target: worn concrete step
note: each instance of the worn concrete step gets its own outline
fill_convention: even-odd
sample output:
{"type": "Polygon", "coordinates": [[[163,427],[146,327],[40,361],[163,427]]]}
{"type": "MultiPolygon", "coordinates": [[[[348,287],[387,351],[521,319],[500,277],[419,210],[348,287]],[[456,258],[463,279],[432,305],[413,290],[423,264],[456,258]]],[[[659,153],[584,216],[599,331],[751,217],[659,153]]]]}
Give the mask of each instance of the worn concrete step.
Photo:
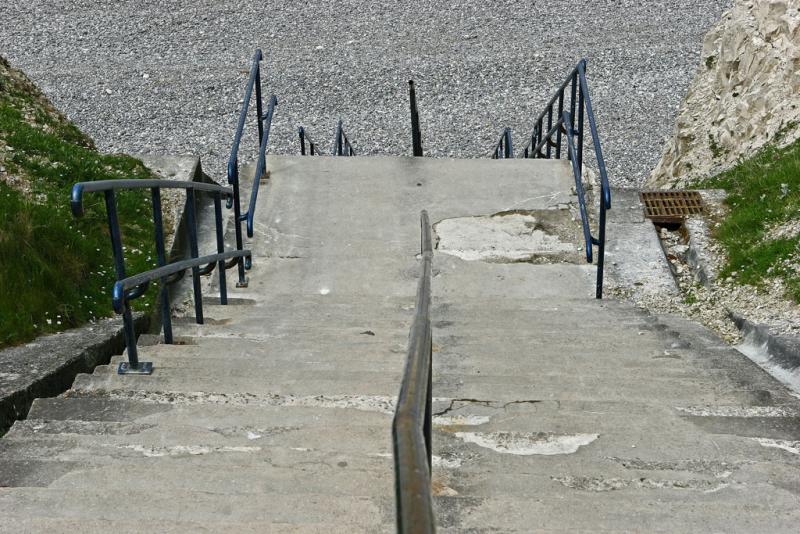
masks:
{"type": "MultiPolygon", "coordinates": [[[[452,316],[467,324],[484,324],[488,327],[511,328],[519,324],[530,328],[531,323],[554,324],[564,321],[568,324],[592,325],[598,327],[634,324],[656,324],[656,319],[637,309],[604,300],[555,298],[551,299],[503,299],[479,298],[441,299],[434,297],[431,310],[431,321],[445,320],[452,316]]],[[[215,323],[230,324],[258,316],[266,326],[287,327],[300,327],[312,325],[328,328],[351,328],[366,323],[391,326],[411,320],[414,316],[415,298],[375,299],[328,295],[301,299],[278,296],[263,306],[245,306],[204,304],[204,316],[215,323]]],[[[193,308],[189,308],[185,316],[172,319],[177,324],[193,323],[193,308]]]]}
{"type": "Polygon", "coordinates": [[[432,222],[449,217],[487,215],[520,207],[522,198],[526,209],[544,209],[572,202],[574,198],[570,191],[570,171],[565,161],[507,160],[492,166],[488,160],[425,159],[384,157],[356,158],[346,161],[323,158],[319,161],[304,161],[295,157],[269,156],[267,165],[271,173],[268,192],[258,214],[258,230],[265,232],[271,229],[270,239],[257,243],[254,252],[259,253],[272,251],[283,254],[304,250],[313,244],[314,248],[342,248],[352,241],[373,238],[387,243],[398,242],[419,244],[418,211],[424,207],[431,211],[432,222]]]}
{"type": "Polygon", "coordinates": [[[193,454],[187,453],[183,456],[152,457],[140,456],[136,458],[122,456],[115,461],[86,459],[58,462],[47,459],[37,460],[27,459],[27,465],[13,465],[13,460],[1,460],[3,485],[10,487],[47,487],[72,491],[91,488],[117,494],[122,490],[167,492],[182,493],[196,491],[220,495],[260,495],[283,491],[288,494],[309,494],[349,496],[389,496],[393,494],[393,472],[391,458],[363,455],[323,453],[310,451],[304,454],[275,448],[270,456],[254,458],[251,462],[209,462],[202,458],[198,446],[193,454]]]}
{"type": "MultiPolygon", "coordinates": [[[[244,375],[262,375],[265,382],[280,381],[289,366],[292,373],[304,372],[313,380],[316,375],[333,373],[333,376],[360,375],[366,372],[387,375],[390,379],[397,378],[404,368],[406,359],[404,354],[392,354],[388,357],[381,359],[371,353],[360,359],[351,359],[346,356],[331,357],[297,354],[281,358],[262,357],[258,358],[231,358],[224,354],[202,351],[190,354],[181,353],[173,354],[168,351],[163,351],[157,354],[143,354],[140,359],[147,357],[148,361],[152,361],[158,374],[170,372],[181,373],[185,370],[200,367],[216,368],[217,372],[232,379],[244,375]]],[[[127,361],[127,355],[112,357],[111,366],[97,367],[94,374],[115,373],[117,364],[122,361],[127,361]]]]}
{"type": "MultiPolygon", "coordinates": [[[[62,470],[68,471],[95,466],[132,464],[161,465],[179,464],[186,470],[197,466],[222,467],[243,466],[258,470],[265,469],[271,464],[300,472],[311,471],[322,477],[330,465],[346,464],[353,467],[355,471],[391,471],[384,456],[389,454],[390,442],[389,432],[371,431],[363,427],[347,432],[340,427],[321,427],[315,430],[332,434],[349,433],[338,443],[331,439],[325,441],[315,440],[310,430],[284,430],[289,435],[283,438],[269,437],[255,439],[223,440],[199,432],[191,433],[185,428],[162,428],[165,438],[160,442],[157,436],[146,434],[131,436],[101,436],[94,434],[39,435],[23,438],[19,434],[5,438],[0,446],[5,462],[38,462],[39,465],[26,466],[25,478],[35,479],[33,468],[46,465],[45,472],[49,474],[52,466],[63,465],[62,470]]],[[[14,473],[3,472],[4,477],[14,473]]]]}
{"type": "MultiPolygon", "coordinates": [[[[634,458],[587,459],[578,457],[546,457],[538,456],[526,462],[514,460],[489,464],[502,467],[498,471],[485,467],[473,467],[465,460],[459,468],[440,467],[434,469],[435,488],[440,485],[451,489],[461,495],[477,498],[497,498],[502,497],[539,499],[543,495],[557,494],[569,489],[602,492],[614,492],[614,498],[625,502],[625,497],[640,492],[677,492],[684,495],[720,491],[730,487],[771,486],[779,492],[796,488],[800,467],[771,459],[765,460],[739,457],[723,461],[716,461],[698,456],[692,456],[673,461],[665,460],[649,462],[634,458]],[[626,469],[623,465],[652,465],[658,467],[646,469],[626,469]]],[[[449,456],[446,461],[450,466],[460,461],[449,456]]]]}
{"type": "Polygon", "coordinates": [[[187,492],[131,491],[109,493],[101,490],[77,489],[66,492],[60,489],[36,488],[16,488],[12,489],[0,489],[0,513],[6,518],[22,519],[29,518],[55,518],[107,520],[217,521],[224,517],[231,517],[240,522],[263,522],[266,528],[270,523],[289,524],[332,524],[349,525],[355,529],[380,527],[393,521],[392,497],[361,497],[308,494],[299,495],[282,492],[265,493],[257,498],[247,495],[230,495],[222,499],[219,495],[196,491],[187,492]]]}
{"type": "MultiPolygon", "coordinates": [[[[667,356],[663,347],[643,347],[639,353],[622,350],[618,347],[601,347],[605,350],[577,350],[564,353],[547,344],[526,343],[511,347],[489,342],[464,346],[459,344],[451,345],[448,340],[434,339],[434,372],[448,374],[476,374],[487,373],[496,375],[543,372],[554,368],[571,369],[582,375],[609,372],[611,368],[598,362],[598,353],[617,355],[613,368],[621,372],[658,368],[670,373],[695,372],[686,362],[697,357],[681,351],[669,351],[667,356]]],[[[313,372],[334,369],[360,372],[365,370],[394,373],[404,368],[408,343],[396,343],[389,347],[382,344],[361,344],[351,347],[339,346],[300,350],[292,348],[262,346],[243,348],[238,341],[226,352],[223,348],[210,350],[207,345],[194,346],[180,345],[161,345],[139,348],[139,358],[143,361],[152,361],[159,369],[196,367],[201,360],[205,364],[221,365],[220,369],[233,365],[265,370],[290,366],[296,369],[307,369],[313,372]]],[[[727,372],[727,367],[714,366],[702,366],[710,372],[727,372]]],[[[127,361],[127,355],[112,358],[112,366],[121,361],[127,361]]],[[[110,372],[105,369],[98,369],[99,373],[110,372]]]]}
{"type": "MultiPolygon", "coordinates": [[[[650,357],[615,362],[613,367],[599,359],[596,354],[578,356],[549,354],[545,357],[533,350],[505,354],[484,350],[474,363],[459,356],[434,358],[434,384],[451,384],[459,378],[480,377],[486,381],[511,384],[538,383],[542,380],[556,380],[565,375],[575,379],[589,389],[601,381],[614,388],[621,379],[626,383],[633,380],[648,378],[652,384],[669,384],[683,381],[703,387],[710,387],[711,382],[717,387],[742,388],[741,384],[730,380],[728,369],[698,369],[671,358],[656,360],[650,357]],[[659,370],[656,378],[649,378],[655,369],[659,370]]],[[[270,387],[277,385],[284,391],[305,380],[317,381],[321,379],[340,380],[343,386],[351,384],[355,378],[373,383],[395,384],[395,391],[399,390],[406,359],[404,354],[391,354],[389,358],[365,360],[331,359],[298,355],[293,358],[229,358],[224,355],[201,352],[189,355],[163,352],[148,359],[154,363],[154,377],[164,380],[171,378],[185,378],[188,387],[192,385],[191,377],[200,369],[214,369],[219,377],[225,377],[217,383],[239,383],[245,377],[260,376],[262,385],[270,387]]],[[[93,376],[98,377],[116,373],[117,363],[128,360],[124,355],[112,359],[111,365],[96,368],[93,376]]],[[[117,387],[130,384],[129,377],[118,377],[114,381],[117,387]]],[[[751,382],[747,389],[756,389],[759,382],[751,382]]],[[[360,386],[354,385],[356,392],[360,386]]]]}
{"type": "Polygon", "coordinates": [[[441,397],[462,398],[493,398],[499,401],[509,401],[517,399],[529,399],[587,401],[627,401],[645,403],[667,403],[674,405],[685,403],[704,404],[722,403],[731,404],[755,404],[763,400],[764,390],[758,387],[741,386],[734,384],[720,386],[714,380],[696,377],[690,380],[661,379],[657,377],[640,378],[624,376],[621,372],[610,381],[605,377],[585,377],[568,372],[547,374],[538,373],[527,376],[491,376],[445,375],[439,374],[434,376],[434,394],[441,397]]]}
{"type": "MultiPolygon", "coordinates": [[[[441,397],[495,398],[498,402],[522,398],[598,401],[665,402],[674,404],[689,402],[698,404],[719,402],[752,404],[762,400],[764,392],[760,387],[730,383],[721,385],[709,377],[691,377],[687,378],[649,377],[644,388],[642,378],[611,371],[601,376],[582,376],[566,369],[562,372],[533,372],[525,374],[495,376],[491,375],[440,374],[434,375],[434,395],[441,397]]],[[[399,388],[400,370],[394,375],[367,371],[357,373],[330,371],[313,374],[305,370],[283,369],[266,378],[252,375],[244,368],[232,376],[210,375],[201,367],[178,370],[167,369],[147,377],[131,376],[120,377],[107,368],[92,375],[78,375],[73,386],[76,391],[87,392],[123,388],[141,392],[176,392],[187,393],[202,391],[225,394],[247,393],[261,395],[396,395],[399,388]]]]}
{"type": "MultiPolygon", "coordinates": [[[[226,305],[203,303],[204,316],[220,321],[243,319],[249,317],[261,317],[267,325],[298,326],[320,324],[321,326],[346,327],[366,321],[373,321],[380,324],[400,322],[413,316],[415,300],[413,297],[359,297],[324,295],[317,294],[304,296],[282,295],[274,298],[259,300],[259,305],[226,305]]],[[[194,308],[190,306],[184,314],[188,317],[193,317],[194,308]]]]}
{"type": "Polygon", "coordinates": [[[72,534],[76,532],[91,534],[104,534],[110,532],[121,534],[139,534],[143,532],[157,532],[167,534],[190,533],[208,533],[233,532],[245,534],[262,534],[266,532],[277,534],[287,533],[298,534],[350,534],[357,528],[367,532],[378,534],[391,534],[397,530],[393,523],[366,528],[362,525],[324,523],[292,524],[271,522],[266,525],[262,520],[248,523],[227,519],[195,521],[187,520],[161,520],[129,519],[111,520],[93,519],[47,518],[35,517],[33,518],[5,518],[0,528],[1,532],[42,532],[72,534]]]}
{"type": "MultiPolygon", "coordinates": [[[[417,251],[412,251],[410,260],[404,263],[402,258],[383,257],[360,259],[348,256],[333,258],[310,258],[299,260],[264,259],[249,273],[250,285],[248,289],[234,295],[245,297],[257,294],[275,297],[285,294],[306,296],[324,294],[336,297],[355,294],[370,295],[380,298],[385,296],[408,297],[415,295],[416,283],[420,268],[413,256],[417,251]]],[[[501,298],[505,297],[516,298],[529,294],[544,298],[593,298],[595,267],[569,264],[548,265],[504,264],[465,262],[456,258],[459,267],[446,270],[448,265],[434,267],[440,272],[435,273],[433,289],[436,295],[444,298],[453,296],[501,298]]]]}
{"type": "MultiPolygon", "coordinates": [[[[529,531],[533,524],[537,529],[563,531],[582,530],[617,530],[622,525],[630,525],[632,512],[636,514],[636,528],[651,531],[728,530],[790,532],[800,515],[790,511],[795,500],[794,495],[763,485],[755,485],[750,491],[722,490],[723,494],[666,490],[644,490],[637,492],[618,492],[576,491],[573,498],[543,494],[537,499],[503,496],[494,498],[440,497],[436,499],[439,524],[442,529],[471,530],[529,531]],[[766,498],[752,501],[752,492],[761,493],[766,498]]],[[[138,502],[139,506],[119,506],[121,495],[111,495],[89,490],[66,492],[48,489],[27,489],[0,490],[0,511],[8,519],[51,518],[106,520],[216,521],[233,513],[239,522],[263,521],[266,529],[270,523],[295,524],[337,524],[366,529],[382,528],[393,521],[393,506],[388,498],[336,497],[309,494],[300,499],[295,495],[269,494],[260,499],[234,495],[224,499],[200,492],[178,494],[132,491],[126,494],[130,502],[138,502]]]]}
{"type": "MultiPolygon", "coordinates": [[[[414,295],[407,296],[348,294],[318,294],[300,295],[276,291],[268,299],[258,295],[253,298],[246,298],[247,288],[242,289],[236,288],[236,295],[230,295],[230,304],[224,306],[219,304],[218,298],[210,296],[204,297],[204,309],[212,310],[222,318],[251,313],[283,321],[296,316],[298,322],[319,320],[319,317],[348,319],[355,318],[380,318],[395,319],[405,311],[408,316],[413,315],[415,300],[414,295]]],[[[650,317],[648,313],[626,303],[610,298],[599,300],[593,298],[571,297],[567,294],[554,297],[522,292],[509,297],[476,297],[463,294],[450,296],[446,298],[438,296],[434,291],[432,311],[447,310],[471,312],[475,310],[520,312],[548,312],[555,310],[595,313],[601,309],[609,313],[650,317]]],[[[556,266],[529,266],[533,269],[555,270],[556,266]]],[[[416,279],[420,272],[415,272],[416,279]]]]}
{"type": "MultiPolygon", "coordinates": [[[[128,389],[80,395],[72,390],[69,397],[36,399],[29,413],[29,418],[54,423],[58,421],[77,421],[145,424],[145,429],[155,423],[162,424],[184,425],[189,420],[196,421],[198,429],[235,428],[242,430],[255,426],[269,428],[298,427],[317,427],[326,425],[356,427],[384,427],[386,418],[394,414],[394,396],[355,396],[351,395],[333,396],[318,395],[308,396],[283,396],[274,394],[258,395],[238,392],[231,394],[209,393],[196,391],[185,394],[174,392],[135,392],[128,389]]],[[[30,426],[30,422],[20,421],[19,424],[30,426]]]]}
{"type": "Polygon", "coordinates": [[[136,391],[175,391],[190,392],[201,391],[213,393],[237,393],[295,395],[396,395],[399,388],[403,365],[399,358],[397,369],[394,373],[374,371],[367,369],[356,372],[342,369],[326,370],[312,370],[300,368],[272,367],[267,375],[259,375],[259,365],[245,360],[218,360],[208,366],[199,360],[195,366],[185,365],[178,368],[171,366],[169,358],[164,358],[162,367],[156,367],[153,374],[149,376],[116,375],[116,368],[105,366],[96,368],[93,375],[79,374],[73,384],[73,390],[86,391],[125,389],[136,391]]]}
{"type": "Polygon", "coordinates": [[[552,494],[544,492],[536,498],[524,497],[520,498],[504,495],[492,498],[440,497],[436,499],[436,514],[441,532],[577,532],[694,532],[705,531],[728,532],[794,532],[800,513],[796,507],[796,496],[790,492],[763,485],[741,488],[727,488],[714,492],[673,490],[669,491],[644,489],[633,494],[613,491],[582,491],[566,489],[552,494]],[[764,498],[753,499],[753,495],[760,495],[764,498]]]}

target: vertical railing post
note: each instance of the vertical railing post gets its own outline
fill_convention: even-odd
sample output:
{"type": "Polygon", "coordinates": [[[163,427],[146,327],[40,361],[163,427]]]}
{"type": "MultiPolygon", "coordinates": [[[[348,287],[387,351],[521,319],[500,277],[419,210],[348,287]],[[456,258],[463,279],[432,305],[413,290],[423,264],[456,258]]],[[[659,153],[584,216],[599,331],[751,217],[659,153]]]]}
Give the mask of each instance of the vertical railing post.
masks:
{"type": "Polygon", "coordinates": [[[582,84],[579,85],[578,92],[578,100],[577,137],[577,150],[578,166],[582,173],[584,138],[584,120],[585,100],[585,96],[583,92],[582,84]]]}
{"type": "MultiPolygon", "coordinates": [[[[117,212],[115,194],[113,190],[106,190],[104,194],[109,226],[109,230],[112,247],[112,251],[114,262],[116,280],[119,281],[126,277],[122,243],[117,212]]],[[[139,367],[135,328],[129,303],[124,299],[123,306],[123,317],[124,335],[128,352],[128,358],[130,367],[136,369],[139,367]]]]}
{"type": "MultiPolygon", "coordinates": [[[[157,259],[157,266],[162,267],[167,264],[163,227],[163,219],[160,189],[154,186],[151,191],[153,210],[154,229],[157,259]]],[[[164,334],[164,342],[167,344],[173,344],[173,335],[171,321],[171,313],[168,282],[166,277],[160,279],[161,286],[160,293],[161,316],[164,334]]]]}
{"type": "Polygon", "coordinates": [[[421,136],[421,132],[416,95],[414,80],[409,80],[409,89],[410,111],[412,130],[412,134],[413,156],[418,157],[423,157],[423,150],[421,136]]]}
{"type": "MultiPolygon", "coordinates": [[[[221,195],[218,191],[213,194],[214,202],[216,238],[217,244],[217,252],[221,254],[225,252],[223,231],[222,224],[222,216],[221,195]]],[[[225,260],[220,260],[218,264],[219,276],[220,302],[223,306],[228,303],[227,296],[227,286],[226,275],[225,260]]]]}
{"type": "Polygon", "coordinates": [[[599,228],[598,249],[597,277],[596,286],[596,299],[602,299],[603,291],[604,263],[604,257],[606,234],[606,206],[605,199],[601,197],[600,206],[599,228]]]}
{"type": "MultiPolygon", "coordinates": [[[[577,71],[573,73],[571,84],[571,90],[570,113],[570,130],[573,134],[576,132],[575,123],[576,111],[577,99],[578,73],[577,71]]],[[[572,154],[569,152],[569,156],[571,159],[572,154]]]]}
{"type": "MultiPolygon", "coordinates": [[[[243,250],[243,242],[240,197],[239,177],[238,168],[238,158],[229,163],[228,174],[229,183],[232,185],[233,191],[234,223],[236,249],[239,251],[243,250]]],[[[245,274],[245,265],[244,258],[237,258],[238,279],[236,285],[237,288],[244,288],[248,287],[248,281],[245,274]]]]}
{"type": "MultiPolygon", "coordinates": [[[[543,118],[539,118],[537,125],[537,147],[542,141],[544,133],[543,132],[543,118]]],[[[534,157],[538,158],[542,157],[541,152],[537,149],[534,157]]]]}
{"type": "MultiPolygon", "coordinates": [[[[196,260],[199,256],[197,237],[196,214],[195,194],[193,189],[187,189],[186,203],[187,219],[187,224],[189,233],[190,253],[191,258],[196,260]]],[[[203,316],[202,295],[200,275],[198,266],[194,266],[192,269],[195,315],[197,324],[203,324],[204,320],[203,316]]]]}
{"type": "Polygon", "coordinates": [[[260,147],[263,137],[264,132],[263,123],[263,110],[262,93],[260,71],[260,63],[256,63],[255,82],[256,106],[257,120],[259,136],[258,139],[258,146],[260,147]]]}
{"type": "Polygon", "coordinates": [[[298,130],[299,137],[300,141],[301,155],[304,156],[306,155],[306,151],[305,136],[304,129],[301,125],[298,130]]]}
{"type": "Polygon", "coordinates": [[[552,148],[552,144],[550,138],[550,133],[552,129],[553,121],[553,107],[551,103],[548,107],[548,114],[546,135],[546,155],[547,159],[551,159],[552,148]]]}
{"type": "MultiPolygon", "coordinates": [[[[564,89],[563,86],[559,93],[558,104],[558,110],[557,121],[560,120],[563,115],[564,101],[564,89]]],[[[562,132],[562,128],[559,127],[557,132],[556,145],[556,160],[561,158],[562,132]]]]}
{"type": "Polygon", "coordinates": [[[343,152],[342,151],[342,121],[340,118],[337,123],[335,138],[334,147],[334,156],[341,156],[343,152]]]}

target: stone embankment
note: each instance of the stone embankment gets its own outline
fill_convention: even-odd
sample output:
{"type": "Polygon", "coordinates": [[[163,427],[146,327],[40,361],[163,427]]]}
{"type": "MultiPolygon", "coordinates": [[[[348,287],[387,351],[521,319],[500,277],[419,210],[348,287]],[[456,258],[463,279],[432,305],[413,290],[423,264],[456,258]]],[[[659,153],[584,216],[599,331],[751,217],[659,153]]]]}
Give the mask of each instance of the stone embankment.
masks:
{"type": "Polygon", "coordinates": [[[768,143],[787,144],[800,137],[800,37],[800,3],[795,0],[737,0],[733,7],[705,37],[701,62],[678,117],[673,136],[665,147],[661,160],[646,183],[650,187],[682,187],[696,180],[708,177],[731,166],[742,157],[747,157],[768,143]]]}

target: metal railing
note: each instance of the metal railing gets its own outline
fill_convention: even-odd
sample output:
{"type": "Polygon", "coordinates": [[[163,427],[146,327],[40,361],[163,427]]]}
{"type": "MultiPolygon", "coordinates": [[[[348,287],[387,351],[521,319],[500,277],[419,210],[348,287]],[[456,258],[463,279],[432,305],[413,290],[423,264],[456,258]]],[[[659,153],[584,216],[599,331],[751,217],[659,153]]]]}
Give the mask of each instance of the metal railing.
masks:
{"type": "Polygon", "coordinates": [[[417,101],[415,84],[413,80],[409,80],[409,91],[410,113],[412,132],[412,148],[414,157],[423,157],[423,152],[421,131],[417,101]]]}
{"type": "Polygon", "coordinates": [[[568,146],[568,156],[572,164],[581,215],[588,263],[593,263],[593,247],[598,246],[597,265],[596,298],[602,298],[606,229],[606,211],[611,209],[611,192],[586,77],[586,67],[587,61],[584,59],[579,62],[548,103],[542,113],[537,117],[533,131],[523,153],[524,158],[561,158],[563,144],[562,139],[566,135],[568,146]],[[594,150],[594,154],[599,173],[601,190],[597,238],[593,236],[590,229],[583,183],[583,175],[585,124],[587,120],[594,150]],[[569,89],[569,110],[565,109],[566,93],[569,89]]]}
{"type": "Polygon", "coordinates": [[[401,533],[422,533],[435,532],[435,521],[432,502],[431,480],[432,458],[432,331],[430,318],[432,253],[431,229],[428,214],[424,210],[421,214],[421,245],[422,267],[417,291],[415,316],[411,328],[408,347],[407,360],[392,427],[396,501],[397,529],[401,533]]]}
{"type": "MultiPolygon", "coordinates": [[[[254,227],[254,216],[256,201],[261,179],[265,172],[266,160],[266,153],[274,110],[278,103],[275,94],[271,95],[268,102],[266,114],[263,110],[260,63],[263,57],[261,50],[257,49],[253,58],[240,113],[237,127],[235,132],[227,168],[228,183],[233,187],[236,243],[237,250],[243,250],[243,241],[241,223],[246,221],[247,237],[253,237],[254,227]],[[256,103],[256,118],[258,129],[258,154],[256,167],[248,209],[244,214],[241,210],[239,184],[239,149],[254,90],[256,103]]],[[[247,281],[244,270],[251,268],[251,260],[239,260],[238,278],[237,287],[247,287],[247,281]]]]}
{"type": "Polygon", "coordinates": [[[321,153],[316,144],[311,139],[303,126],[298,127],[298,132],[300,144],[301,155],[320,155],[321,153]]]}
{"type": "Polygon", "coordinates": [[[512,135],[511,128],[505,128],[501,136],[492,153],[492,159],[505,159],[514,157],[512,135]]]}
{"type": "Polygon", "coordinates": [[[122,179],[75,183],[71,195],[71,208],[75,217],[83,216],[83,197],[85,193],[102,192],[104,196],[116,278],[112,299],[114,310],[123,316],[124,334],[128,355],[128,362],[122,362],[118,368],[118,374],[152,374],[152,363],[138,361],[137,342],[130,302],[144,294],[152,281],[159,280],[161,284],[160,304],[165,343],[173,344],[170,303],[168,285],[183,276],[187,270],[192,269],[195,316],[197,324],[203,324],[202,291],[199,277],[218,269],[221,304],[227,304],[226,270],[240,264],[245,257],[250,258],[250,250],[225,251],[222,218],[222,198],[226,198],[226,208],[230,209],[233,203],[234,189],[207,183],[149,179],[139,180],[122,179]],[[151,193],[157,263],[157,268],[128,277],[125,266],[124,250],[117,212],[116,191],[121,189],[150,189],[151,193]],[[161,189],[184,189],[186,193],[186,221],[188,228],[190,259],[168,264],[164,238],[161,189]],[[212,195],[214,204],[217,253],[200,257],[197,238],[196,191],[212,195]]]}
{"type": "Polygon", "coordinates": [[[344,132],[342,120],[340,118],[337,123],[336,132],[334,141],[333,156],[355,156],[355,152],[349,140],[344,132]]]}

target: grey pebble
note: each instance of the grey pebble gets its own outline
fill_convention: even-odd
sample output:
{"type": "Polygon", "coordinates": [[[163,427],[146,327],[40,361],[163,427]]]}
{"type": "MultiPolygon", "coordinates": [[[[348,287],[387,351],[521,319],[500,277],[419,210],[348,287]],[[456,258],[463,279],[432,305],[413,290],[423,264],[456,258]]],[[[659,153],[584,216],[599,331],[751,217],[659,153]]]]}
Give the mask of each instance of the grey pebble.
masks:
{"type": "MultiPolygon", "coordinates": [[[[611,181],[616,185],[637,186],[658,162],[664,138],[672,132],[675,115],[699,61],[703,36],[731,0],[598,0],[593,2],[492,0],[411,0],[404,2],[340,0],[270,3],[235,0],[123,0],[31,0],[24,2],[0,2],[0,51],[16,66],[22,68],[78,126],[94,138],[101,150],[201,155],[204,168],[218,180],[222,179],[252,53],[257,46],[266,52],[264,91],[277,93],[280,104],[272,126],[271,153],[299,154],[296,127],[303,123],[314,140],[330,151],[336,121],[340,116],[358,154],[411,154],[411,138],[408,115],[407,80],[416,79],[426,155],[441,157],[486,157],[505,126],[511,126],[519,149],[533,126],[533,120],[555,89],[581,57],[587,57],[589,80],[611,181]],[[95,94],[91,87],[114,87],[95,94]]],[[[242,159],[252,159],[256,145],[252,135],[243,142],[242,159]]]]}

